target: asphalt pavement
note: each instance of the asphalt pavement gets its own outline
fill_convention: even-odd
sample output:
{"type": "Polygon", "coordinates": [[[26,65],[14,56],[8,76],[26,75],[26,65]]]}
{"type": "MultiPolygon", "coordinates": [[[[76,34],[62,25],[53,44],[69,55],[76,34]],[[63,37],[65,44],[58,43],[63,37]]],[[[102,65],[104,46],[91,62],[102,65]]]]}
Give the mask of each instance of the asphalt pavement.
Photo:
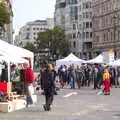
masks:
{"type": "Polygon", "coordinates": [[[53,105],[52,106],[52,110],[48,112],[45,112],[43,108],[44,100],[44,96],[39,93],[41,92],[37,92],[38,97],[38,101],[36,105],[32,107],[26,108],[15,112],[9,113],[0,113],[0,120],[120,120],[120,88],[112,88],[110,96],[99,95],[95,94],[99,91],[92,90],[91,88],[88,88],[84,87],[86,88],[82,88],[79,90],[77,89],[73,90],[66,88],[68,89],[60,89],[62,90],[58,91],[58,95],[55,96],[53,105]]]}

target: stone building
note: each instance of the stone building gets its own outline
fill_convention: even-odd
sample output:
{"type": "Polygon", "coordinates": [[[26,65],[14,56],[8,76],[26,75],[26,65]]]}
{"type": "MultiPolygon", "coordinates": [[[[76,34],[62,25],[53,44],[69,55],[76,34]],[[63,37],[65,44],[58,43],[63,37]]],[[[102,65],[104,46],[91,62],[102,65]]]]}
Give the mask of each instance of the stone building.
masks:
{"type": "Polygon", "coordinates": [[[79,57],[83,58],[88,59],[92,57],[92,51],[91,53],[92,47],[92,0],[56,0],[55,16],[55,25],[57,25],[64,29],[66,34],[66,35],[70,43],[71,52],[72,52],[79,57]]]}
{"type": "Polygon", "coordinates": [[[16,42],[18,46],[23,46],[28,42],[34,43],[37,37],[38,33],[44,31],[48,29],[53,29],[54,27],[54,22],[53,18],[48,18],[45,20],[37,20],[26,23],[26,25],[24,25],[24,26],[20,28],[19,33],[16,38],[15,40],[15,44],[16,42]]]}
{"type": "Polygon", "coordinates": [[[96,55],[103,52],[108,51],[113,51],[115,58],[116,58],[120,57],[120,0],[93,0],[93,50],[95,54],[96,55]]]}

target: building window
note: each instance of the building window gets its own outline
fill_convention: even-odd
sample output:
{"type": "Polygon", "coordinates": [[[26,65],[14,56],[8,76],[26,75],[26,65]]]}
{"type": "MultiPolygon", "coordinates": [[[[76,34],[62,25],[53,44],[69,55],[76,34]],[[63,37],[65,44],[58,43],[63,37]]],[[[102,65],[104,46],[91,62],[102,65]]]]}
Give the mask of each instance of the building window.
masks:
{"type": "Polygon", "coordinates": [[[73,30],[76,30],[76,24],[73,24],[73,30]]]}
{"type": "Polygon", "coordinates": [[[69,0],[69,2],[67,3],[72,4],[77,4],[77,0],[69,0]]]}
{"type": "Polygon", "coordinates": [[[80,23],[79,25],[79,29],[81,30],[82,29],[82,25],[80,23]]]}
{"type": "Polygon", "coordinates": [[[70,12],[71,20],[78,20],[78,10],[77,6],[71,6],[70,8],[70,12]]]}
{"type": "Polygon", "coordinates": [[[81,40],[81,33],[79,32],[78,31],[77,38],[80,38],[81,40]]]}
{"type": "Polygon", "coordinates": [[[74,32],[73,37],[74,40],[76,38],[76,34],[74,32]]]}
{"type": "Polygon", "coordinates": [[[31,30],[29,29],[31,28],[27,28],[27,31],[31,30]]]}
{"type": "Polygon", "coordinates": [[[86,18],[86,13],[83,13],[83,18],[86,18]]]}
{"type": "Polygon", "coordinates": [[[90,12],[89,15],[90,18],[92,18],[92,12],[90,12]]]}
{"type": "Polygon", "coordinates": [[[94,37],[93,36],[92,32],[90,32],[90,38],[94,37]]]}
{"type": "Polygon", "coordinates": [[[89,2],[86,3],[86,8],[89,8],[89,2]]]}
{"type": "Polygon", "coordinates": [[[89,28],[89,22],[86,22],[86,28],[89,28]]]}
{"type": "Polygon", "coordinates": [[[26,39],[30,39],[30,34],[28,33],[27,32],[26,39]]]}
{"type": "Polygon", "coordinates": [[[104,41],[106,41],[106,36],[104,32],[104,41]]]}
{"type": "Polygon", "coordinates": [[[86,32],[86,39],[89,39],[89,32],[86,32]]]}
{"type": "Polygon", "coordinates": [[[90,22],[90,28],[92,28],[92,22],[90,22]]]}
{"type": "Polygon", "coordinates": [[[82,15],[79,15],[79,20],[82,20],[82,15]]]}
{"type": "Polygon", "coordinates": [[[35,31],[33,34],[36,35],[35,31]]]}
{"type": "Polygon", "coordinates": [[[73,47],[76,48],[76,42],[74,41],[73,43],[73,47]]]}
{"type": "Polygon", "coordinates": [[[86,24],[87,23],[83,22],[83,29],[86,29],[86,24]]]}
{"type": "Polygon", "coordinates": [[[85,39],[85,32],[83,32],[83,39],[85,39]]]}
{"type": "Polygon", "coordinates": [[[89,14],[90,13],[86,12],[86,18],[89,18],[89,14]]]}
{"type": "Polygon", "coordinates": [[[81,11],[81,6],[79,6],[79,11],[81,11]]]}
{"type": "Polygon", "coordinates": [[[32,29],[35,30],[35,28],[32,29]]]}
{"type": "Polygon", "coordinates": [[[111,38],[110,38],[112,42],[112,33],[112,31],[110,36],[111,38]]]}

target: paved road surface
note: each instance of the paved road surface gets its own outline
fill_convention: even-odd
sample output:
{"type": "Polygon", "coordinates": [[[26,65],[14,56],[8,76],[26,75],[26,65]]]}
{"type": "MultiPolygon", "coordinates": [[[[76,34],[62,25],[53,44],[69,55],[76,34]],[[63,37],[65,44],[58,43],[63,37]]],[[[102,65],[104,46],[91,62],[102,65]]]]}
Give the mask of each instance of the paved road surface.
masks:
{"type": "Polygon", "coordinates": [[[11,113],[6,114],[4,113],[0,113],[0,120],[120,120],[120,88],[114,88],[112,89],[112,93],[110,96],[96,95],[96,91],[93,90],[89,88],[81,88],[81,90],[73,90],[67,89],[58,91],[59,95],[55,96],[55,100],[51,111],[49,112],[44,112],[42,106],[44,103],[44,96],[40,95],[40,93],[38,93],[38,102],[36,106],[35,104],[35,107],[26,108],[22,110],[11,113]]]}

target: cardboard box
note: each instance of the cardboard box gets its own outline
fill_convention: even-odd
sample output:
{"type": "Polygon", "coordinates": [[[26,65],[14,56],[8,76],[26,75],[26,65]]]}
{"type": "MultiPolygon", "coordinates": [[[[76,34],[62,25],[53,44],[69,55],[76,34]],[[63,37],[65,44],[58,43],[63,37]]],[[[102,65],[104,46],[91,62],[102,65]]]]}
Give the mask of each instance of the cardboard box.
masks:
{"type": "Polygon", "coordinates": [[[5,102],[0,102],[0,112],[8,113],[11,112],[22,109],[26,107],[26,100],[20,99],[17,100],[5,102]]]}
{"type": "Polygon", "coordinates": [[[13,102],[9,101],[10,102],[0,102],[0,112],[12,112],[14,110],[13,107],[13,102]]]}

